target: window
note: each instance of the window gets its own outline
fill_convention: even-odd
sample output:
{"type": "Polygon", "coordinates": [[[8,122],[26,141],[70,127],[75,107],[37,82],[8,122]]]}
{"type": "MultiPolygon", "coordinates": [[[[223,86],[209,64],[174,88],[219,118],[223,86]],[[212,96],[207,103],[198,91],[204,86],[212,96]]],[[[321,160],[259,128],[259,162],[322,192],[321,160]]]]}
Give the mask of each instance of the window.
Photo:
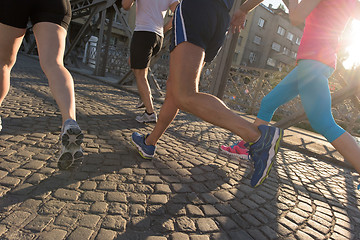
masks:
{"type": "Polygon", "coordinates": [[[261,18],[259,18],[258,25],[259,27],[264,28],[265,22],[265,20],[261,18]]]}
{"type": "Polygon", "coordinates": [[[250,52],[249,59],[250,63],[253,63],[254,62],[256,58],[256,54],[254,52],[250,52]]]}
{"type": "Polygon", "coordinates": [[[287,35],[287,39],[291,41],[293,40],[294,36],[291,32],[288,32],[287,35]]]}
{"type": "Polygon", "coordinates": [[[300,45],[301,39],[302,38],[298,37],[296,39],[296,44],[299,45],[300,45]]]}
{"type": "Polygon", "coordinates": [[[262,38],[258,36],[255,35],[253,42],[256,44],[260,45],[261,43],[262,38]]]}
{"type": "Polygon", "coordinates": [[[240,46],[242,42],[243,38],[243,37],[240,36],[238,39],[238,43],[236,43],[240,46]]]}
{"type": "Polygon", "coordinates": [[[270,58],[268,58],[267,61],[267,65],[274,67],[275,67],[276,63],[276,61],[274,59],[270,58]]]}
{"type": "Polygon", "coordinates": [[[279,35],[284,36],[285,34],[285,29],[283,27],[279,26],[277,32],[279,35]]]}
{"type": "Polygon", "coordinates": [[[235,52],[233,58],[233,62],[236,63],[238,59],[239,53],[235,52]]]}
{"type": "Polygon", "coordinates": [[[284,47],[283,50],[283,54],[285,55],[289,55],[290,51],[288,48],[284,47]]]}
{"type": "Polygon", "coordinates": [[[279,52],[281,48],[280,44],[279,44],[275,42],[273,42],[272,45],[272,49],[278,52],[279,52]]]}
{"type": "Polygon", "coordinates": [[[293,51],[291,51],[291,57],[295,59],[296,59],[297,55],[297,53],[293,51]]]}

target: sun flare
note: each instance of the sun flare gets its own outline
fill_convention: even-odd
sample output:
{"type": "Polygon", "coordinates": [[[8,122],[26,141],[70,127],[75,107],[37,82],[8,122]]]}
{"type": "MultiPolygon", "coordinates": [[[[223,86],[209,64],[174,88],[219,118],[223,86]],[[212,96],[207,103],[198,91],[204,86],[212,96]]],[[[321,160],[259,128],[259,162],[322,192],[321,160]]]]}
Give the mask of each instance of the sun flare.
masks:
{"type": "Polygon", "coordinates": [[[356,66],[360,65],[360,21],[356,20],[353,20],[351,24],[351,29],[349,33],[350,42],[346,48],[346,52],[347,52],[349,56],[343,63],[343,64],[346,69],[350,69],[356,66]]]}

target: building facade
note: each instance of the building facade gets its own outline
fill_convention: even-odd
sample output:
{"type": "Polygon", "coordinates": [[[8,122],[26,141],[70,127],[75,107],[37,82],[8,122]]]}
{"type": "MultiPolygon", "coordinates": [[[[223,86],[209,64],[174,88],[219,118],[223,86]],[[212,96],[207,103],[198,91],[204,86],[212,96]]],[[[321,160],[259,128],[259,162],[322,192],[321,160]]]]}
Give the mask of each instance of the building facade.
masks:
{"type": "Polygon", "coordinates": [[[297,52],[303,32],[303,26],[298,27],[291,25],[288,15],[285,11],[279,8],[274,10],[270,4],[269,7],[261,4],[248,15],[244,30],[240,34],[233,61],[234,66],[239,65],[276,70],[281,70],[285,67],[294,65],[296,60],[297,52]]]}

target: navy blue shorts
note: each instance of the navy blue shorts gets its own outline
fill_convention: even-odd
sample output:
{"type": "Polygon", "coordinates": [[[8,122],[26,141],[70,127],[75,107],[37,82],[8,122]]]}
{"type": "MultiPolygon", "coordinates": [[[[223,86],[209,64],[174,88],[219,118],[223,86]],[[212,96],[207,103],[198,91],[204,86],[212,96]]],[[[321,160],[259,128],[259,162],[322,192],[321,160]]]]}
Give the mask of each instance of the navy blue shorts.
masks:
{"type": "Polygon", "coordinates": [[[177,7],[174,15],[171,44],[170,47],[171,52],[175,47],[183,42],[189,42],[202,48],[205,50],[205,62],[211,62],[216,56],[224,42],[226,34],[229,28],[230,18],[228,9],[219,0],[183,0],[177,7]]]}
{"type": "Polygon", "coordinates": [[[40,22],[49,22],[54,23],[63,27],[67,29],[71,20],[72,15],[70,1],[68,0],[0,0],[0,22],[7,25],[18,28],[26,28],[28,23],[29,19],[33,25],[40,22]]]}

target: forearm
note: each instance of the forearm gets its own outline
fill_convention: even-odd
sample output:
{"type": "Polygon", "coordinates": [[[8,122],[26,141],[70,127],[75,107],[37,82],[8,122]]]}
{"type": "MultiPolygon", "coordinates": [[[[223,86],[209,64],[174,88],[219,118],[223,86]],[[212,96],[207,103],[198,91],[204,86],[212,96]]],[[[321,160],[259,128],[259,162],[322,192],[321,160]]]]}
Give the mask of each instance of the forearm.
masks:
{"type": "Polygon", "coordinates": [[[122,0],[122,8],[125,10],[129,10],[132,6],[134,2],[134,0],[122,0]]]}
{"type": "Polygon", "coordinates": [[[306,18],[311,12],[319,3],[322,0],[302,0],[299,4],[298,0],[289,0],[288,2],[289,14],[290,20],[293,25],[298,25],[304,23],[304,22],[306,18]]]}

